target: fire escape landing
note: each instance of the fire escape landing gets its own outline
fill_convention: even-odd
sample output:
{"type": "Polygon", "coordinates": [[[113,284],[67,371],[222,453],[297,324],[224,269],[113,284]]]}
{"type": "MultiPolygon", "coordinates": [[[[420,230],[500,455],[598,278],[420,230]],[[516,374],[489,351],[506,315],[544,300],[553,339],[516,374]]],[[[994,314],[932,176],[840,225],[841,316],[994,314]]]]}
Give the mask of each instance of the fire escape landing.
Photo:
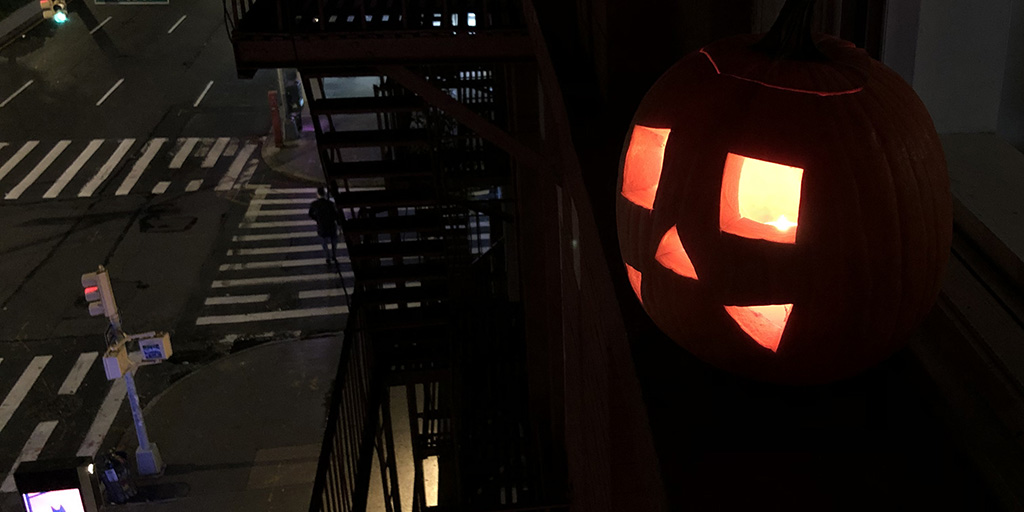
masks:
{"type": "Polygon", "coordinates": [[[473,62],[528,61],[533,58],[534,49],[522,19],[522,8],[518,0],[309,0],[292,2],[275,0],[225,0],[225,13],[235,50],[236,66],[240,75],[250,75],[260,68],[295,67],[298,62],[304,68],[322,67],[335,68],[339,65],[432,62],[473,62]]]}

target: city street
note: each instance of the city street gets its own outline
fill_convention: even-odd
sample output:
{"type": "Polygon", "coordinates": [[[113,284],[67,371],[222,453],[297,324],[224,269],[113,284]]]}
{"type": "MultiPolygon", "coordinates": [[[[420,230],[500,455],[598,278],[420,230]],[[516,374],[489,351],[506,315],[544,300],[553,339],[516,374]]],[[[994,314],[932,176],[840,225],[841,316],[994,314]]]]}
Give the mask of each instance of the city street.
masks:
{"type": "Polygon", "coordinates": [[[138,378],[143,404],[178,379],[222,355],[268,341],[342,331],[352,277],[343,245],[338,250],[339,265],[327,265],[313,223],[305,214],[316,193],[311,184],[274,172],[261,158],[270,128],[266,91],[278,88],[274,70],[261,71],[251,80],[238,80],[219,2],[174,0],[164,5],[95,5],[91,2],[71,2],[69,22],[60,26],[46,21],[0,51],[0,511],[16,503],[11,473],[23,460],[95,455],[119,442],[132,429],[123,382],[105,380],[102,365],[106,319],[90,317],[79,280],[102,264],[108,269],[126,332],[169,331],[176,356],[163,364],[141,369],[138,378]]]}

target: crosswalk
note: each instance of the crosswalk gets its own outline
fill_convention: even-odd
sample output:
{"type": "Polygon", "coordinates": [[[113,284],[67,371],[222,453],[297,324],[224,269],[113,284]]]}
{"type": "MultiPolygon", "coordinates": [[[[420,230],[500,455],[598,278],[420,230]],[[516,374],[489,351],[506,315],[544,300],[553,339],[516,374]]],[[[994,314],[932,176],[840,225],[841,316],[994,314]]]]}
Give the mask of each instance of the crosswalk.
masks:
{"type": "Polygon", "coordinates": [[[353,275],[344,243],[338,240],[338,264],[327,263],[314,221],[308,217],[308,207],[316,197],[315,188],[277,188],[258,186],[218,269],[217,276],[211,283],[200,314],[195,321],[197,326],[217,326],[249,324],[253,327],[286,326],[290,329],[309,327],[313,321],[320,330],[331,324],[336,331],[343,329],[348,308],[347,293],[352,291],[353,275]]]}
{"type": "Polygon", "coordinates": [[[259,162],[258,151],[266,137],[183,137],[177,138],[154,137],[147,139],[112,139],[0,142],[0,203],[18,200],[42,200],[92,197],[103,191],[120,197],[135,193],[147,193],[157,195],[168,193],[195,192],[208,187],[220,192],[242,189],[253,176],[259,162]],[[102,186],[109,182],[117,183],[116,188],[102,186]]]}
{"type": "Polygon", "coordinates": [[[46,458],[80,456],[94,457],[106,438],[125,396],[125,387],[122,380],[111,382],[106,381],[97,351],[78,353],[63,351],[57,354],[20,355],[0,357],[0,437],[3,441],[0,451],[0,493],[11,493],[16,491],[13,474],[22,463],[39,459],[44,454],[46,458]],[[77,394],[78,411],[72,414],[51,407],[41,411],[38,404],[59,402],[62,396],[66,397],[77,394]]]}

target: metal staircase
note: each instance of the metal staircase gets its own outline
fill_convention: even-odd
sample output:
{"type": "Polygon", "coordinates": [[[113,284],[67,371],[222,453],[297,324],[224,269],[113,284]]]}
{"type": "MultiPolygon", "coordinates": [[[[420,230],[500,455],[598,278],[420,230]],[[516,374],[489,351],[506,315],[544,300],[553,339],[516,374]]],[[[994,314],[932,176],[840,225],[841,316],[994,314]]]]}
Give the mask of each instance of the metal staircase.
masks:
{"type": "Polygon", "coordinates": [[[508,288],[518,285],[508,268],[516,247],[504,235],[515,226],[515,165],[538,165],[537,153],[510,134],[514,67],[524,63],[531,96],[537,93],[530,65],[534,52],[518,0],[224,0],[226,24],[234,47],[238,74],[247,77],[260,68],[295,67],[301,76],[327,186],[343,218],[341,225],[355,277],[349,324],[310,511],[365,511],[374,459],[378,469],[386,511],[402,510],[395,447],[395,416],[389,389],[404,389],[415,474],[410,510],[547,510],[541,478],[528,427],[524,359],[513,354],[522,350],[517,308],[509,306],[508,288]],[[426,465],[437,466],[436,497],[426,485],[426,465]]]}

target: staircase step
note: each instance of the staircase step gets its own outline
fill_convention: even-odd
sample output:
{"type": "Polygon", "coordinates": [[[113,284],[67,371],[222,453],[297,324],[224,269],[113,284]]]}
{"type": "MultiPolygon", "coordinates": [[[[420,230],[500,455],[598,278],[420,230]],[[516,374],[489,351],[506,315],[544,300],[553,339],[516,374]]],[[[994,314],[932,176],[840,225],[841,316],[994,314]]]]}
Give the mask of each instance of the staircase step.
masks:
{"type": "Polygon", "coordinates": [[[368,207],[400,207],[427,206],[437,204],[437,199],[433,191],[429,189],[419,189],[417,190],[381,190],[340,192],[336,197],[336,204],[341,208],[368,207]]]}
{"type": "Polygon", "coordinates": [[[415,338],[424,339],[436,337],[436,330],[423,329],[429,327],[443,327],[448,324],[446,308],[438,306],[426,307],[385,310],[370,310],[366,311],[367,328],[375,342],[387,342],[387,337],[379,338],[377,333],[382,333],[390,331],[401,331],[401,339],[407,341],[415,338]]]}
{"type": "Polygon", "coordinates": [[[441,240],[418,240],[412,241],[355,244],[348,246],[349,255],[351,260],[358,260],[399,257],[430,256],[443,256],[445,249],[445,243],[441,240]]]}
{"type": "MultiPolygon", "coordinates": [[[[449,363],[445,362],[436,362],[413,364],[415,363],[397,362],[393,362],[386,376],[388,386],[406,385],[441,381],[450,379],[451,375],[451,371],[449,363]]],[[[434,511],[441,510],[435,507],[430,509],[434,511]]]]}
{"type": "Polygon", "coordinates": [[[334,178],[343,179],[370,178],[390,178],[428,176],[433,173],[429,161],[405,159],[406,160],[387,160],[333,163],[328,163],[326,167],[328,175],[334,178]]]}
{"type": "Polygon", "coordinates": [[[328,132],[322,134],[318,140],[318,147],[323,148],[340,148],[425,145],[429,143],[429,131],[425,129],[396,129],[392,130],[359,130],[328,132]]]}
{"type": "Polygon", "coordinates": [[[376,233],[386,233],[411,232],[436,234],[444,231],[444,223],[439,213],[427,211],[413,215],[395,215],[383,217],[372,217],[354,218],[344,222],[344,232],[354,235],[376,233]]]}
{"type": "Polygon", "coordinates": [[[426,108],[426,102],[418,96],[381,96],[377,97],[327,98],[315,100],[310,103],[310,110],[313,115],[348,114],[353,114],[387,112],[405,112],[422,110],[426,108]]]}
{"type": "Polygon", "coordinates": [[[427,286],[363,289],[361,295],[361,299],[364,304],[401,304],[434,302],[446,299],[447,291],[445,286],[435,284],[427,286]]]}
{"type": "Polygon", "coordinates": [[[396,282],[418,281],[422,283],[427,281],[442,280],[447,279],[447,266],[442,263],[424,263],[420,264],[410,264],[383,266],[361,270],[359,276],[359,283],[371,284],[389,282],[396,282]]]}

